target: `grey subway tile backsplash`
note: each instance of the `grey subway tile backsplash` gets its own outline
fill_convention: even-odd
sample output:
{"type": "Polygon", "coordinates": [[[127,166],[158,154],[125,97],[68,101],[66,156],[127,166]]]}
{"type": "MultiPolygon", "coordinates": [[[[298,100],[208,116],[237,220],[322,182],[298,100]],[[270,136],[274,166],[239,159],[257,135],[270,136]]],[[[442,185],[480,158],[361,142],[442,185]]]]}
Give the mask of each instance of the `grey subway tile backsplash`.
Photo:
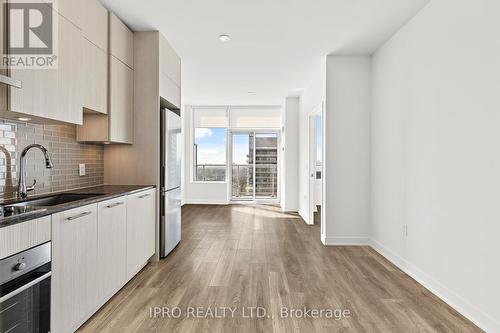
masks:
{"type": "Polygon", "coordinates": [[[37,182],[36,189],[31,195],[66,190],[104,184],[104,146],[89,144],[81,144],[76,141],[76,125],[47,125],[31,124],[0,119],[0,199],[16,198],[19,162],[19,156],[22,150],[30,144],[36,143],[44,145],[48,150],[54,165],[53,169],[45,169],[43,154],[39,150],[33,149],[27,154],[27,184],[31,185],[36,177],[37,182]],[[80,162],[86,164],[86,175],[81,177],[78,174],[80,162]]]}

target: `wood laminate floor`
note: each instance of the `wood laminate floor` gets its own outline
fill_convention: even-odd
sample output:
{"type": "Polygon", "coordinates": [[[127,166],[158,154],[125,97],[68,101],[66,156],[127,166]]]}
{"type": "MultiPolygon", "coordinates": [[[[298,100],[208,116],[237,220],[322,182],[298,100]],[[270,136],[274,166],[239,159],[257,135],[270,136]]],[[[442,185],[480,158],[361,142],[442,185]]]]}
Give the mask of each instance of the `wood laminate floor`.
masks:
{"type": "Polygon", "coordinates": [[[182,242],[167,259],[147,266],[81,328],[81,332],[354,332],[358,333],[385,332],[483,332],[369,247],[324,247],[319,240],[319,225],[307,226],[301,218],[294,215],[281,213],[277,207],[232,205],[228,206],[186,205],[182,211],[182,242]],[[305,317],[297,312],[294,318],[280,316],[282,306],[286,309],[323,309],[322,318],[305,317]],[[161,310],[173,309],[172,315],[181,315],[177,319],[153,315],[156,307],[166,307],[161,310]],[[210,317],[223,314],[223,307],[234,308],[234,316],[227,308],[225,319],[210,317]],[[257,312],[250,307],[262,307],[258,315],[266,311],[265,318],[256,318],[257,312]],[[339,315],[339,311],[348,310],[340,320],[327,317],[339,315]],[[209,317],[205,318],[193,318],[196,314],[209,317]]]}

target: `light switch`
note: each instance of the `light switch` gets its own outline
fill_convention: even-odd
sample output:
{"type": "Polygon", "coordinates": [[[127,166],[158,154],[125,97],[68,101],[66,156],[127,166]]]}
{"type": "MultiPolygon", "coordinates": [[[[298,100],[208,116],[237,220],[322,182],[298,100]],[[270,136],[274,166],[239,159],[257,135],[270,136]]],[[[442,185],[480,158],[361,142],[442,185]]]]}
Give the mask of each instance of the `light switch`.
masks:
{"type": "Polygon", "coordinates": [[[85,164],[79,164],[79,176],[85,176],[86,172],[85,164]]]}

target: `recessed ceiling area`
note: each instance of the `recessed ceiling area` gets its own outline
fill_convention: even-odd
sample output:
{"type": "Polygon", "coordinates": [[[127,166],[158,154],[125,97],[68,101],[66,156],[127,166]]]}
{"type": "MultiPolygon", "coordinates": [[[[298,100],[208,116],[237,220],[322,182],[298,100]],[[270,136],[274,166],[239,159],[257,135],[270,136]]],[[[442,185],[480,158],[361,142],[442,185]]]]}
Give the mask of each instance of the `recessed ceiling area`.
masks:
{"type": "Polygon", "coordinates": [[[134,30],[160,30],[182,58],[183,104],[214,105],[235,104],[239,105],[282,104],[285,96],[296,95],[309,82],[311,75],[327,54],[370,54],[427,4],[429,0],[264,0],[241,1],[205,0],[201,1],[185,0],[102,0],[105,6],[112,10],[134,30]],[[222,35],[230,35],[230,40],[222,41],[218,38],[222,35]]]}

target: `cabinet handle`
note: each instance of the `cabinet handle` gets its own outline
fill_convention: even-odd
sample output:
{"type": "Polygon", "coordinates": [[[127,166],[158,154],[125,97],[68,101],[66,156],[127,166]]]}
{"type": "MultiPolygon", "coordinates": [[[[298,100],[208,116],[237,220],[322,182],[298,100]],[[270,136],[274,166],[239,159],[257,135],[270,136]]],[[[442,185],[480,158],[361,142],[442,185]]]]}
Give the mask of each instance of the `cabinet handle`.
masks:
{"type": "Polygon", "coordinates": [[[15,87],[21,89],[22,87],[22,81],[3,75],[0,74],[0,83],[5,84],[9,86],[15,87]]]}
{"type": "Polygon", "coordinates": [[[145,194],[140,196],[137,198],[142,199],[150,196],[152,194],[145,194]]]}
{"type": "Polygon", "coordinates": [[[113,208],[124,204],[124,202],[119,202],[109,205],[107,205],[106,208],[113,208]]]}
{"type": "Polygon", "coordinates": [[[80,214],[73,216],[67,218],[68,221],[70,221],[78,219],[92,214],[92,212],[88,211],[90,212],[84,212],[80,214]]]}

